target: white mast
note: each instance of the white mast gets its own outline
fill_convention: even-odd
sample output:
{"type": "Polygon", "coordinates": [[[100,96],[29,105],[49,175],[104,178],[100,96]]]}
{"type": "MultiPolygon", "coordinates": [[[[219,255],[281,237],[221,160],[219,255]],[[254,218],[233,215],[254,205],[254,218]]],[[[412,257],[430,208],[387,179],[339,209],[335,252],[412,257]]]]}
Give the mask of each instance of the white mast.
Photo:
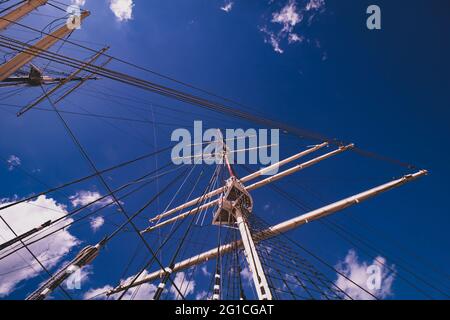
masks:
{"type": "Polygon", "coordinates": [[[213,224],[220,225],[224,224],[237,225],[240,233],[244,249],[244,253],[248,264],[259,300],[272,300],[272,294],[258,253],[248,224],[247,216],[252,214],[253,204],[252,198],[248,192],[236,176],[229,161],[229,153],[225,142],[223,142],[224,156],[225,162],[230,175],[224,192],[224,196],[222,197],[216,213],[213,220],[213,224]]]}

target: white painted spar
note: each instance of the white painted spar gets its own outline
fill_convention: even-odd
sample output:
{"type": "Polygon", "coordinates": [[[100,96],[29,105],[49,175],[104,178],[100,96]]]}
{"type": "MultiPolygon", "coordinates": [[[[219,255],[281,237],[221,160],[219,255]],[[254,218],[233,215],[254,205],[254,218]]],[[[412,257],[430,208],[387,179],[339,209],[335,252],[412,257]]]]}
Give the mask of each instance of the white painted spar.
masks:
{"type": "MultiPolygon", "coordinates": [[[[254,241],[257,242],[271,238],[296,228],[307,223],[337,212],[385,192],[403,185],[427,174],[427,170],[422,170],[412,174],[406,175],[401,178],[384,184],[358,194],[333,203],[281,223],[271,227],[254,235],[254,241]]],[[[240,240],[210,250],[187,259],[175,264],[173,271],[177,272],[205,262],[218,256],[218,254],[222,255],[227,253],[238,247],[242,247],[244,243],[240,240]]],[[[165,270],[159,270],[149,274],[145,277],[135,282],[131,286],[128,282],[123,284],[108,292],[111,294],[125,290],[130,287],[138,286],[144,283],[150,282],[163,276],[165,270]]]]}
{"type": "MultiPolygon", "coordinates": [[[[328,142],[323,142],[325,143],[320,144],[296,154],[292,156],[270,166],[249,175],[241,179],[241,182],[244,183],[254,179],[266,173],[271,171],[276,168],[283,166],[291,162],[308,155],[324,147],[328,146],[328,142]]],[[[160,214],[150,219],[150,222],[154,222],[160,220],[180,211],[195,205],[202,199],[208,199],[213,197],[223,192],[225,187],[221,187],[202,196],[194,199],[170,210],[166,212],[160,214]]]]}
{"type": "MultiPolygon", "coordinates": [[[[274,182],[311,166],[329,158],[336,155],[348,150],[354,147],[354,144],[349,144],[349,145],[340,147],[340,148],[308,161],[297,165],[289,169],[279,173],[270,177],[257,182],[249,186],[245,187],[247,191],[251,191],[262,187],[270,183],[274,182]]],[[[141,232],[146,233],[170,224],[174,223],[179,220],[195,214],[211,207],[215,206],[219,203],[220,199],[216,199],[214,200],[185,212],[178,215],[172,218],[159,223],[146,229],[141,232]]],[[[215,190],[218,191],[223,191],[223,188],[215,190]]],[[[239,181],[243,182],[243,178],[239,181]]]]}

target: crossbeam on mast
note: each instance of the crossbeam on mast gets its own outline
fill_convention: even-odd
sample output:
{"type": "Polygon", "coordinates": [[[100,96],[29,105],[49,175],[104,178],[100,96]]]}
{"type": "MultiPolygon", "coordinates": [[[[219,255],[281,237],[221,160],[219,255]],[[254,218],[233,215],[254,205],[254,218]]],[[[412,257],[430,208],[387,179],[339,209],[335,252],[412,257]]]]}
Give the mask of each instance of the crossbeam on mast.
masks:
{"type": "MultiPolygon", "coordinates": [[[[296,154],[279,162],[255,172],[239,180],[243,183],[245,183],[256,178],[265,174],[275,169],[306,156],[312,153],[329,145],[327,142],[320,144],[296,154]]],[[[155,222],[182,210],[198,204],[199,201],[203,199],[208,199],[220,194],[224,191],[225,187],[221,187],[217,189],[212,191],[201,197],[196,198],[192,200],[158,215],[150,219],[150,222],[155,222]]]]}
{"type": "MultiPolygon", "coordinates": [[[[42,52],[47,50],[67,35],[73,31],[65,24],[57,30],[43,38],[34,45],[24,52],[18,53],[15,57],[11,59],[7,62],[0,66],[0,82],[8,78],[18,70],[38,56],[42,52]]],[[[80,21],[82,21],[91,14],[89,11],[83,11],[80,17],[80,21]]]]}
{"type": "MultiPolygon", "coordinates": [[[[66,92],[54,102],[55,106],[57,104],[64,99],[73,92],[79,88],[87,81],[96,75],[92,71],[91,73],[83,78],[73,87],[66,92]]],[[[100,65],[101,69],[102,68],[112,61],[112,57],[111,57],[101,64],[100,65]]]]}
{"type": "Polygon", "coordinates": [[[104,53],[110,48],[106,47],[102,49],[97,53],[88,61],[81,66],[81,68],[77,69],[66,78],[59,83],[59,84],[55,86],[35,101],[28,105],[18,112],[17,116],[21,116],[22,115],[43,101],[60,88],[69,82],[73,79],[84,70],[88,66],[89,66],[94,62],[104,53]]]}
{"type": "MultiPolygon", "coordinates": [[[[335,150],[310,160],[303,163],[297,165],[289,169],[255,183],[249,186],[244,187],[247,191],[251,191],[257,189],[281,179],[287,176],[295,173],[331,157],[338,154],[353,148],[355,144],[350,144],[346,146],[342,146],[335,150]]],[[[159,223],[146,229],[141,232],[146,233],[162,227],[175,222],[179,220],[198,213],[206,209],[214,206],[219,203],[220,199],[216,199],[214,200],[202,205],[180,214],[172,218],[159,223]]]]}
{"type": "Polygon", "coordinates": [[[18,20],[19,20],[39,7],[45,5],[47,2],[47,0],[28,0],[23,4],[19,6],[15,9],[8,13],[2,17],[0,17],[0,31],[4,30],[5,29],[12,23],[18,20]]]}
{"type": "MultiPolygon", "coordinates": [[[[265,240],[287,232],[300,226],[340,211],[376,196],[390,190],[401,186],[427,174],[427,170],[422,170],[415,173],[406,175],[401,178],[384,184],[320,208],[278,224],[255,234],[254,239],[255,242],[260,242],[265,240]]],[[[239,248],[243,246],[242,240],[229,243],[189,258],[182,261],[174,265],[172,273],[178,272],[200,264],[212,259],[216,258],[219,254],[222,255],[232,251],[237,247],[239,248]]],[[[164,276],[166,271],[162,269],[151,273],[139,280],[132,283],[124,283],[109,291],[108,295],[120,292],[139,285],[153,281],[164,276]]]]}

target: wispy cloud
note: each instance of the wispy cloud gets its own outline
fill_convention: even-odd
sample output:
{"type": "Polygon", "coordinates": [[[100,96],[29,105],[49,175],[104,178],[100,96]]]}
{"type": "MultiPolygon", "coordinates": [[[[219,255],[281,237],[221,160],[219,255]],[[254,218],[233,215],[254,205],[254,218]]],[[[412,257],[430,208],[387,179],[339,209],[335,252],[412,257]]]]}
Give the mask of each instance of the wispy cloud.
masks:
{"type": "Polygon", "coordinates": [[[97,216],[99,217],[92,218],[90,221],[90,225],[91,229],[95,232],[99,229],[104,225],[105,219],[101,216],[97,216]]]}
{"type": "Polygon", "coordinates": [[[250,268],[246,267],[243,270],[242,268],[241,275],[245,281],[246,280],[248,282],[252,281],[253,274],[252,273],[249,269],[250,268]]]}
{"type": "Polygon", "coordinates": [[[210,276],[211,274],[212,273],[208,271],[207,266],[203,266],[201,269],[202,274],[205,276],[210,276]]]}
{"type": "Polygon", "coordinates": [[[87,0],[73,0],[70,2],[74,5],[81,7],[85,5],[86,1],[87,0]]]}
{"type": "Polygon", "coordinates": [[[17,167],[21,165],[21,160],[18,156],[12,155],[10,155],[7,161],[8,166],[8,170],[11,171],[12,171],[17,167]]]}
{"type": "MultiPolygon", "coordinates": [[[[152,300],[156,291],[157,287],[153,284],[145,283],[137,287],[129,289],[125,295],[124,294],[123,300],[152,300]]],[[[86,300],[103,300],[108,299],[107,292],[113,289],[113,286],[108,284],[102,287],[89,289],[82,297],[86,300]]],[[[121,284],[130,283],[135,277],[134,275],[120,281],[121,284]]],[[[137,280],[140,280],[144,278],[148,275],[148,271],[144,271],[138,278],[137,280]]],[[[117,293],[110,296],[109,298],[113,299],[117,299],[122,293],[117,293]]]]}
{"type": "Polygon", "coordinates": [[[196,300],[203,300],[208,299],[208,292],[206,291],[201,291],[197,293],[195,297],[196,300]]]}
{"type": "Polygon", "coordinates": [[[71,196],[69,198],[73,207],[85,206],[91,204],[90,207],[92,209],[102,207],[111,203],[114,201],[112,197],[109,196],[102,198],[102,196],[99,192],[95,191],[92,191],[82,190],[71,196]]]}
{"type": "MultiPolygon", "coordinates": [[[[137,287],[132,288],[127,292],[123,298],[125,300],[152,300],[158,287],[153,284],[145,283],[137,287]]],[[[193,293],[196,285],[195,280],[189,280],[184,272],[178,272],[173,280],[178,289],[186,296],[193,293]]],[[[102,287],[88,290],[83,296],[85,300],[89,300],[94,299],[99,300],[103,300],[107,299],[106,293],[114,288],[109,284],[102,287]]],[[[179,299],[181,298],[175,288],[171,285],[170,292],[174,298],[179,299]]],[[[128,284],[133,280],[135,276],[131,276],[126,279],[120,281],[120,285],[128,284]]],[[[145,270],[138,278],[136,282],[144,278],[149,274],[145,270]]],[[[111,299],[117,299],[122,293],[118,293],[110,296],[111,299]]]]}
{"type": "Polygon", "coordinates": [[[314,10],[318,10],[325,6],[325,1],[323,0],[310,0],[305,7],[305,10],[307,11],[314,10]]]}
{"type": "Polygon", "coordinates": [[[293,43],[298,42],[302,42],[304,41],[304,37],[302,36],[297,35],[299,34],[294,33],[290,33],[288,37],[288,41],[290,44],[293,43]]]}
{"type": "Polygon", "coordinates": [[[281,54],[284,52],[281,48],[280,43],[281,39],[273,32],[268,29],[269,28],[263,27],[259,29],[262,32],[266,34],[266,38],[265,36],[264,42],[269,44],[273,47],[274,51],[281,54]]]}
{"type": "Polygon", "coordinates": [[[300,6],[296,0],[290,0],[278,11],[273,12],[270,21],[270,23],[258,29],[265,35],[264,41],[272,46],[274,51],[280,54],[284,53],[284,49],[282,47],[282,42],[286,40],[288,44],[299,43],[303,42],[305,40],[305,36],[300,34],[294,30],[307,18],[307,25],[310,25],[313,18],[317,12],[324,10],[325,4],[325,0],[310,0],[300,6]],[[277,26],[281,26],[281,29],[277,30],[277,26]]]}
{"type": "Polygon", "coordinates": [[[339,262],[335,268],[344,275],[338,274],[338,278],[335,282],[336,285],[353,299],[360,300],[372,300],[373,298],[370,294],[382,299],[392,295],[392,285],[395,279],[395,272],[390,271],[395,269],[394,265],[388,266],[384,257],[378,256],[370,263],[364,262],[360,262],[356,252],[354,250],[350,250],[343,261],[339,262]],[[368,286],[368,282],[372,276],[370,272],[369,266],[375,266],[379,272],[380,279],[379,284],[380,284],[379,288],[371,288],[368,286]],[[360,288],[361,286],[364,290],[360,288]]]}
{"type": "Polygon", "coordinates": [[[234,3],[233,1],[228,1],[221,7],[220,8],[221,10],[227,13],[228,13],[233,9],[234,3]]]}
{"type": "MultiPolygon", "coordinates": [[[[178,272],[175,276],[174,280],[173,281],[176,286],[185,297],[194,292],[194,291],[196,284],[194,280],[189,280],[187,276],[184,272],[178,272]]],[[[176,299],[181,299],[181,298],[178,292],[175,288],[175,287],[171,286],[170,291],[176,299]]]]}
{"type": "Polygon", "coordinates": [[[273,13],[272,20],[273,23],[278,23],[283,25],[282,32],[290,33],[297,24],[300,23],[304,16],[297,10],[296,1],[292,0],[282,8],[280,12],[273,13]]]}

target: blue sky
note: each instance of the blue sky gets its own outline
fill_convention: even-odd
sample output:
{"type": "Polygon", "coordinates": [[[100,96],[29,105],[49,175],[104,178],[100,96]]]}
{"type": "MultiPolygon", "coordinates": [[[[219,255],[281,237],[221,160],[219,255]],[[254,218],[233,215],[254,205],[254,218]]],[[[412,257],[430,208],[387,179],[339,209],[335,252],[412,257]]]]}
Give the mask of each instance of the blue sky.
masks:
{"type": "MultiPolygon", "coordinates": [[[[87,0],[85,6],[93,13],[71,39],[99,50],[105,43],[110,46],[109,54],[235,100],[268,117],[333,138],[354,143],[361,148],[429,170],[428,176],[329,218],[330,222],[337,223],[353,234],[363,237],[377,249],[370,255],[344,240],[321,223],[313,223],[288,234],[334,266],[352,256],[348,251],[354,249],[360,261],[351,260],[355,278],[360,267],[372,263],[374,256],[383,257],[397,272],[385,298],[425,298],[403,279],[408,279],[435,298],[445,297],[411,275],[403,266],[448,291],[448,276],[442,275],[450,262],[448,228],[450,220],[447,204],[450,154],[447,150],[449,139],[449,63],[450,45],[448,39],[449,22],[445,14],[449,7],[444,1],[255,1],[237,1],[226,11],[228,1],[133,1],[131,19],[118,19],[110,9],[108,1],[87,0]],[[382,9],[382,30],[370,31],[365,27],[367,6],[375,2],[382,9]],[[288,7],[304,18],[283,20],[281,14],[288,7]],[[354,219],[376,231],[372,232],[356,223],[354,219]]],[[[170,144],[170,133],[175,127],[192,126],[193,120],[203,119],[207,127],[241,126],[248,129],[254,125],[104,79],[92,82],[60,104],[62,110],[150,120],[165,123],[154,128],[152,124],[63,114],[70,126],[99,168],[105,168],[170,144]],[[141,102],[131,104],[111,95],[131,97],[141,102]]],[[[13,105],[23,106],[41,94],[40,89],[32,88],[2,99],[0,123],[0,156],[4,160],[0,170],[0,197],[8,202],[88,174],[91,170],[70,139],[54,113],[34,110],[17,119],[13,105]],[[13,155],[21,160],[14,169],[7,164],[13,155]]],[[[356,193],[411,171],[404,167],[349,152],[297,174],[278,186],[287,189],[309,207],[314,208],[356,193]]],[[[139,242],[129,230],[109,245],[89,270],[81,292],[73,292],[74,297],[82,297],[87,290],[117,285],[118,281],[133,274],[143,263],[147,253],[141,248],[135,262],[124,276],[123,269],[139,242]]],[[[94,233],[88,222],[68,228],[65,240],[70,251],[50,267],[54,271],[85,245],[96,243],[123,221],[123,217],[113,208],[102,214],[106,222],[94,233]]],[[[297,215],[302,212],[271,190],[257,190],[254,195],[256,209],[265,220],[275,223],[297,215]]],[[[111,185],[116,187],[168,161],[167,154],[108,176],[111,185]]],[[[88,191],[104,194],[105,190],[98,180],[93,180],[64,190],[64,194],[51,194],[59,209],[74,209],[68,197],[88,191]]],[[[205,94],[114,61],[110,68],[203,96],[205,94]]],[[[174,173],[123,202],[128,211],[133,212],[174,177],[174,173]]],[[[1,297],[7,299],[23,298],[42,282],[42,273],[30,275],[28,281],[16,281],[13,291],[1,297]]],[[[293,154],[318,141],[298,139],[282,133],[279,150],[282,157],[293,154]]],[[[24,24],[45,26],[52,19],[42,14],[62,16],[52,8],[42,8],[39,15],[33,15],[24,20],[24,24]]],[[[207,288],[209,279],[197,270],[195,287],[190,294],[191,299],[207,288]]],[[[163,195],[143,216],[148,217],[167,206],[171,195],[163,195]]],[[[217,245],[214,228],[198,229],[205,232],[205,249],[217,245]]],[[[93,54],[66,46],[60,50],[64,54],[85,59],[93,54]]],[[[15,28],[8,34],[30,40],[34,37],[15,28]]],[[[0,275],[7,282],[9,267],[0,263],[0,275]]],[[[193,245],[193,250],[183,253],[184,258],[201,249],[193,245]]],[[[324,267],[324,271],[334,281],[338,276],[324,267]]],[[[148,223],[141,217],[136,224],[144,228],[148,223]]],[[[157,236],[149,235],[149,243],[157,243],[157,236]]],[[[238,173],[245,176],[245,170],[239,169],[238,173]]],[[[47,62],[38,60],[41,67],[47,62]]],[[[212,167],[204,175],[211,175],[212,167]]],[[[212,272],[213,264],[206,265],[212,272]]]]}

